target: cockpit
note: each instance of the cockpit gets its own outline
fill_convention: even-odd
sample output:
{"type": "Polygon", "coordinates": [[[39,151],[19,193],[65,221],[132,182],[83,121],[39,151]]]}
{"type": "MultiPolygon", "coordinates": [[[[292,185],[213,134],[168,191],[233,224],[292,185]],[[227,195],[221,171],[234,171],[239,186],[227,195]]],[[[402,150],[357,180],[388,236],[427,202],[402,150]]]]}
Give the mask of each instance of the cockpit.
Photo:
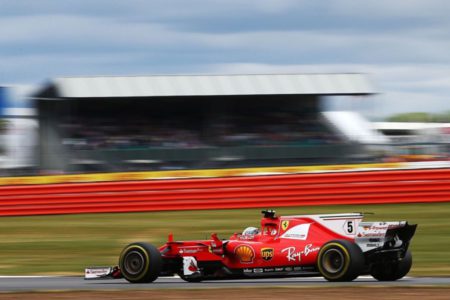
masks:
{"type": "Polygon", "coordinates": [[[277,236],[278,232],[278,228],[279,222],[278,217],[275,217],[275,211],[272,210],[262,211],[264,216],[261,222],[261,229],[256,227],[249,227],[245,228],[240,236],[240,239],[247,240],[254,240],[255,238],[259,239],[264,237],[268,237],[273,238],[277,236]]]}
{"type": "Polygon", "coordinates": [[[260,230],[258,228],[254,227],[247,227],[242,233],[243,236],[254,236],[260,233],[260,230]]]}

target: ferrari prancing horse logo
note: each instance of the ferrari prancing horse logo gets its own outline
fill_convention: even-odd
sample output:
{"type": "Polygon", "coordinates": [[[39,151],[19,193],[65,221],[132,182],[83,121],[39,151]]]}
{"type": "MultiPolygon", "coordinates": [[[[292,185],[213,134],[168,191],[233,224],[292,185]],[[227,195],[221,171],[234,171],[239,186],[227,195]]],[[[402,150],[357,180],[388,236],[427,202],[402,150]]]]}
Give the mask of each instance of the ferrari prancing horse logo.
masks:
{"type": "Polygon", "coordinates": [[[283,220],[281,226],[283,230],[286,230],[287,229],[289,225],[289,221],[285,220],[284,222],[283,220]]]}

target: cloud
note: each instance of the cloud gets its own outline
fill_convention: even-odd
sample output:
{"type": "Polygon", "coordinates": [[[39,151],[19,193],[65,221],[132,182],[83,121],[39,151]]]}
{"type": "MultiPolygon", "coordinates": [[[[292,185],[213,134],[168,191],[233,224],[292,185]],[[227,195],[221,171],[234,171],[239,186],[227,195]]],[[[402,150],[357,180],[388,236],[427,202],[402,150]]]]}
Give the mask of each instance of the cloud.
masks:
{"type": "Polygon", "coordinates": [[[58,46],[65,47],[69,45],[79,48],[96,46],[100,47],[105,46],[118,46],[124,43],[129,43],[122,46],[165,44],[171,44],[175,42],[183,42],[182,34],[171,30],[160,24],[154,23],[116,22],[109,18],[105,18],[82,16],[60,15],[41,15],[39,16],[13,17],[0,19],[0,43],[4,46],[12,46],[16,43],[35,45],[46,43],[58,46]],[[14,28],[12,35],[11,28],[14,28]]]}
{"type": "Polygon", "coordinates": [[[450,111],[449,98],[447,95],[441,95],[430,92],[428,93],[406,92],[389,92],[377,99],[377,105],[374,107],[376,115],[381,116],[387,116],[398,113],[413,112],[423,112],[440,113],[450,111]]]}
{"type": "Polygon", "coordinates": [[[347,0],[340,0],[336,1],[329,1],[328,3],[330,10],[337,14],[347,16],[359,16],[370,19],[391,18],[396,18],[400,19],[405,18],[425,19],[434,18],[438,18],[442,20],[448,16],[447,12],[450,8],[450,3],[445,0],[430,0],[426,1],[418,0],[399,1],[381,0],[367,0],[363,1],[347,0]]]}
{"type": "MultiPolygon", "coordinates": [[[[450,63],[450,57],[447,52],[450,47],[450,39],[432,38],[426,33],[415,33],[409,30],[399,30],[394,33],[379,32],[371,35],[336,31],[309,30],[281,31],[276,30],[240,32],[230,33],[226,32],[214,33],[190,31],[181,31],[161,23],[121,21],[99,17],[63,15],[41,15],[37,16],[10,17],[0,19],[0,54],[17,53],[18,48],[22,54],[29,54],[38,51],[50,53],[61,52],[81,53],[86,52],[96,53],[127,52],[153,52],[157,51],[184,55],[190,51],[209,55],[215,59],[222,59],[227,62],[240,61],[293,64],[313,62],[318,63],[371,63],[414,62],[429,63],[440,61],[450,63]],[[10,28],[14,28],[14,34],[10,34],[10,28]]],[[[192,55],[193,63],[202,63],[198,56],[192,55]]]]}
{"type": "MultiPolygon", "coordinates": [[[[95,0],[62,1],[58,0],[0,0],[0,83],[41,82],[50,77],[81,75],[132,75],[136,74],[217,72],[228,73],[307,72],[311,70],[342,72],[366,72],[372,74],[374,81],[390,100],[402,103],[414,99],[402,109],[422,108],[421,102],[431,98],[430,103],[438,103],[443,108],[447,107],[446,98],[449,94],[450,48],[450,19],[447,15],[450,8],[450,2],[442,0],[421,1],[417,0],[406,1],[368,0],[364,1],[342,0],[331,1],[281,0],[203,0],[133,0],[125,1],[95,0]]],[[[388,101],[380,104],[389,107],[388,101]]]]}
{"type": "Polygon", "coordinates": [[[207,13],[216,14],[244,11],[263,12],[269,14],[276,14],[287,11],[293,8],[304,7],[310,1],[302,0],[246,0],[248,1],[234,0],[223,1],[221,0],[192,0],[188,1],[182,0],[130,0],[126,1],[108,0],[98,0],[94,1],[88,0],[67,1],[53,0],[0,0],[3,8],[0,14],[6,15],[41,14],[71,12],[75,14],[81,14],[85,15],[91,12],[104,12],[108,14],[117,16],[121,15],[130,16],[148,15],[155,11],[163,18],[175,16],[188,16],[192,17],[203,16],[207,13]]]}

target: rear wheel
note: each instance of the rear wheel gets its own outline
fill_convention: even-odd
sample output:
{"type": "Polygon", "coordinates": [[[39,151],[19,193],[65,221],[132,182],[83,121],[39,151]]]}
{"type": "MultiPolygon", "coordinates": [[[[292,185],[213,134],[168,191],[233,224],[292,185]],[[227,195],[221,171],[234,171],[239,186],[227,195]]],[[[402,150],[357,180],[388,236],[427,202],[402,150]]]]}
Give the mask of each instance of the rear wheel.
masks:
{"type": "Polygon", "coordinates": [[[357,278],[361,273],[364,267],[364,256],[359,246],[346,240],[335,240],[327,243],[321,248],[318,255],[317,266],[323,277],[329,281],[351,281],[357,278]]]}
{"type": "Polygon", "coordinates": [[[161,271],[162,263],[162,259],[159,250],[152,245],[147,243],[133,243],[124,248],[124,249],[120,255],[119,266],[124,277],[128,281],[132,283],[147,283],[152,282],[157,279],[161,271]]]}
{"type": "Polygon", "coordinates": [[[411,268],[412,264],[412,256],[410,251],[408,250],[405,255],[403,259],[395,262],[387,262],[375,264],[372,267],[370,273],[374,278],[380,281],[394,281],[402,278],[407,275],[411,268]]]}

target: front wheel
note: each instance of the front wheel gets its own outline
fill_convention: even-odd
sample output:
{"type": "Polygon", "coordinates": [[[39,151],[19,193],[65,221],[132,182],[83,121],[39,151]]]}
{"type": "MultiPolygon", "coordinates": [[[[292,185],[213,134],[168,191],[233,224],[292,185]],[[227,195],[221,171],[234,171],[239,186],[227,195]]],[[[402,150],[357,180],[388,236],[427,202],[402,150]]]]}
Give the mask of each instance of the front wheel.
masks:
{"type": "Polygon", "coordinates": [[[362,251],[359,246],[346,240],[334,240],[323,245],[318,254],[317,267],[322,276],[329,281],[351,281],[357,278],[361,273],[364,267],[365,260],[362,251]]]}
{"type": "Polygon", "coordinates": [[[128,281],[132,283],[147,283],[152,282],[157,279],[161,271],[162,263],[162,259],[159,250],[152,245],[147,243],[132,243],[125,247],[120,255],[119,262],[119,266],[124,277],[128,281]]]}
{"type": "Polygon", "coordinates": [[[394,281],[402,278],[407,275],[411,268],[412,264],[412,256],[410,251],[408,250],[405,255],[403,259],[393,262],[389,262],[374,264],[371,269],[370,273],[373,277],[379,281],[394,281]]]}

